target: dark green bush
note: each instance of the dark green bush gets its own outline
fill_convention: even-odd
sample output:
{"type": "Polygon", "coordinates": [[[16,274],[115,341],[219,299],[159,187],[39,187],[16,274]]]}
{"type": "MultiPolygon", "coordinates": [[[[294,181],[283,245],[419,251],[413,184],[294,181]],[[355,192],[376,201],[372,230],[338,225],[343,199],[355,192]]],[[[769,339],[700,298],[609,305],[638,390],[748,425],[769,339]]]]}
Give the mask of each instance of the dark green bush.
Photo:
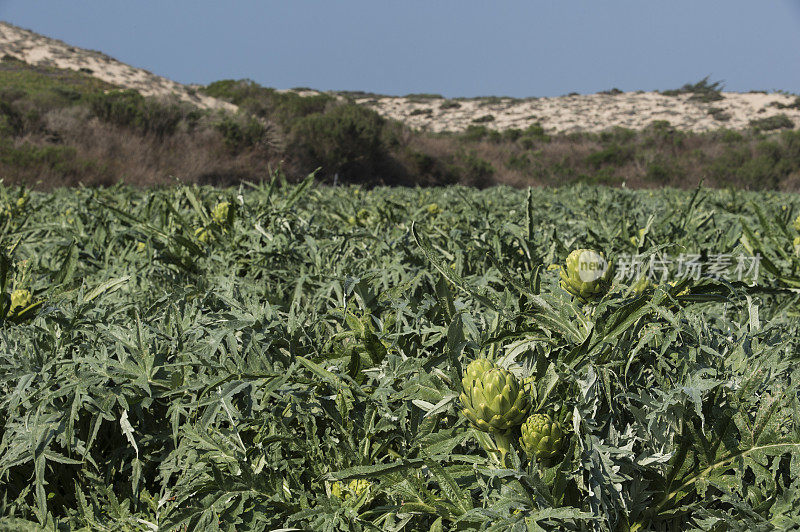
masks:
{"type": "Polygon", "coordinates": [[[490,130],[486,126],[469,125],[466,129],[460,136],[465,140],[473,142],[482,140],[488,135],[490,130]]]}
{"type": "Polygon", "coordinates": [[[794,128],[794,122],[789,117],[784,114],[780,114],[760,119],[751,120],[749,124],[754,129],[758,131],[770,131],[780,129],[789,129],[794,128]]]}
{"type": "Polygon", "coordinates": [[[709,108],[708,112],[715,120],[722,121],[728,121],[731,119],[731,115],[721,108],[711,107],[713,108],[709,108]]]}
{"type": "Polygon", "coordinates": [[[297,121],[291,132],[291,145],[303,158],[306,167],[322,167],[324,173],[330,175],[340,172],[349,176],[366,177],[378,167],[386,155],[382,138],[384,119],[373,111],[354,104],[346,104],[337,106],[325,113],[311,114],[297,121]]]}
{"type": "Polygon", "coordinates": [[[275,92],[274,89],[265,88],[253,81],[247,79],[237,80],[227,79],[214,82],[201,89],[202,92],[213,97],[229,101],[238,106],[245,104],[249,100],[262,98],[265,93],[270,93],[275,92]]]}
{"type": "Polygon", "coordinates": [[[586,159],[586,163],[596,168],[603,166],[618,166],[624,164],[632,158],[633,152],[631,146],[622,146],[614,144],[591,154],[586,159]]]}
{"type": "Polygon", "coordinates": [[[324,112],[328,106],[336,101],[334,97],[324,94],[309,96],[301,96],[294,92],[279,92],[271,88],[263,87],[251,80],[222,80],[211,84],[202,89],[205,94],[218,98],[224,99],[238,106],[243,110],[263,118],[267,118],[289,129],[299,120],[310,115],[324,112]]]}
{"type": "Polygon", "coordinates": [[[266,139],[267,135],[267,128],[257,119],[251,116],[240,115],[235,117],[227,115],[219,122],[215,124],[216,129],[223,135],[224,141],[227,147],[235,152],[254,147],[266,139]]]}
{"type": "Polygon", "coordinates": [[[659,156],[647,164],[645,176],[647,180],[660,185],[668,185],[676,175],[676,161],[667,160],[666,158],[659,156]]]}
{"type": "Polygon", "coordinates": [[[793,102],[788,104],[784,104],[779,102],[773,102],[771,105],[777,108],[782,109],[791,109],[800,110],[800,96],[796,96],[793,102]]]}
{"type": "Polygon", "coordinates": [[[615,127],[599,133],[599,140],[604,144],[622,144],[630,142],[638,136],[638,132],[628,128],[619,127],[615,127]]]}
{"type": "Polygon", "coordinates": [[[525,171],[530,168],[531,162],[529,155],[525,153],[520,154],[511,154],[505,164],[507,168],[514,170],[525,171]]]}
{"type": "Polygon", "coordinates": [[[425,101],[433,99],[441,99],[445,98],[442,95],[433,93],[412,93],[405,96],[406,99],[412,102],[421,101],[425,101]]]}
{"type": "Polygon", "coordinates": [[[645,147],[655,147],[659,149],[668,148],[677,148],[682,147],[686,136],[686,132],[677,129],[667,121],[660,120],[654,121],[643,131],[644,137],[641,144],[645,147]]]}
{"type": "Polygon", "coordinates": [[[743,142],[744,136],[739,132],[734,130],[730,130],[726,129],[721,132],[721,136],[720,140],[725,143],[730,144],[743,142]]]}
{"type": "Polygon", "coordinates": [[[520,142],[524,148],[529,149],[533,147],[538,143],[548,143],[551,139],[545,132],[544,128],[537,122],[527,127],[522,133],[520,137],[520,142]]]}
{"type": "Polygon", "coordinates": [[[412,162],[415,173],[422,175],[430,173],[434,168],[436,161],[431,155],[418,151],[410,151],[409,156],[412,162]]]}
{"type": "Polygon", "coordinates": [[[456,109],[461,107],[461,103],[451,100],[446,100],[440,104],[439,108],[443,110],[450,109],[456,109]]]}
{"type": "Polygon", "coordinates": [[[0,136],[18,136],[23,130],[24,126],[24,122],[18,111],[5,101],[0,100],[0,136]]]}
{"type": "Polygon", "coordinates": [[[140,93],[133,90],[123,90],[96,94],[90,97],[90,106],[93,113],[102,121],[123,127],[135,129],[144,134],[151,134],[162,137],[174,134],[183,120],[193,124],[199,117],[201,113],[194,108],[190,109],[176,102],[161,102],[143,97],[140,93]]]}
{"type": "Polygon", "coordinates": [[[482,188],[493,184],[492,178],[494,174],[495,170],[491,163],[478,156],[477,152],[473,151],[460,154],[459,158],[463,169],[464,182],[470,185],[482,188]]]}
{"type": "Polygon", "coordinates": [[[690,100],[706,103],[723,99],[721,91],[724,86],[721,81],[709,82],[709,75],[698,82],[692,84],[690,83],[684,84],[680,89],[663,91],[662,94],[669,96],[675,96],[683,94],[691,94],[690,100]]]}

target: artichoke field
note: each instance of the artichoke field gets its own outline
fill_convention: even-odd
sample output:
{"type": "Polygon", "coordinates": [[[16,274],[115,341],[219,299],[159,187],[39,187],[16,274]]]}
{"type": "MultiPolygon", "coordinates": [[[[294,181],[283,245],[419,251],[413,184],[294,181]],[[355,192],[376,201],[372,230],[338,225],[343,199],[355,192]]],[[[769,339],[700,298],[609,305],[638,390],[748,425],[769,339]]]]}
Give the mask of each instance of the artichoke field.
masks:
{"type": "Polygon", "coordinates": [[[322,531],[565,530],[778,530],[800,528],[800,257],[796,250],[800,197],[786,194],[715,191],[636,191],[579,186],[526,192],[508,188],[372,189],[288,185],[277,177],[265,183],[224,190],[206,187],[67,189],[46,193],[0,188],[0,530],[316,530],[322,531]],[[762,258],[757,280],[701,274],[623,278],[633,253],[650,265],[665,254],[710,260],[715,256],[762,258]]]}

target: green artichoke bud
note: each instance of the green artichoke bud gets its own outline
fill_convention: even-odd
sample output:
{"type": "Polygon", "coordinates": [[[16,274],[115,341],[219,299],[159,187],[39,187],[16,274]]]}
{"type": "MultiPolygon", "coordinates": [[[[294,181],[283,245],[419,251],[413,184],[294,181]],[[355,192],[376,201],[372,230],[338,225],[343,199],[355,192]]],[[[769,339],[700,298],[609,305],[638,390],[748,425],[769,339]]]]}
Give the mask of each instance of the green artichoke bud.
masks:
{"type": "Polygon", "coordinates": [[[331,484],[330,491],[332,496],[340,499],[346,501],[359,498],[370,488],[371,484],[368,480],[362,479],[355,479],[350,481],[346,486],[342,481],[337,481],[331,484]]]}
{"type": "Polygon", "coordinates": [[[351,495],[357,498],[362,496],[364,492],[368,490],[371,484],[368,480],[364,479],[353,479],[348,484],[348,489],[351,495]]]}
{"type": "Polygon", "coordinates": [[[343,496],[343,484],[341,481],[337,481],[332,484],[330,489],[331,495],[342,500],[343,496]]]}
{"type": "Polygon", "coordinates": [[[211,215],[212,219],[216,224],[221,225],[227,223],[230,207],[230,203],[226,201],[218,203],[213,209],[211,215]]]}
{"type": "Polygon", "coordinates": [[[571,252],[566,260],[566,266],[560,270],[560,284],[562,288],[580,300],[584,302],[603,294],[610,287],[611,270],[602,253],[587,249],[576,249],[571,252]]]}
{"type": "Polygon", "coordinates": [[[521,428],[521,436],[519,440],[520,445],[531,458],[535,457],[537,460],[543,460],[551,458],[558,454],[564,442],[564,434],[560,423],[553,421],[549,415],[545,414],[534,414],[527,419],[521,428]]]}
{"type": "Polygon", "coordinates": [[[11,304],[7,315],[10,316],[17,312],[26,308],[32,304],[32,295],[29,290],[20,289],[12,291],[11,295],[11,304]]]}
{"type": "Polygon", "coordinates": [[[469,365],[462,380],[463,391],[459,398],[463,406],[462,413],[469,420],[479,429],[486,432],[501,432],[506,431],[521,423],[528,409],[529,399],[524,387],[514,375],[505,369],[496,367],[489,361],[485,359],[478,359],[469,365]]]}
{"type": "Polygon", "coordinates": [[[199,241],[203,243],[207,243],[213,239],[213,235],[209,229],[204,227],[199,227],[195,229],[195,235],[199,241]]]}
{"type": "Polygon", "coordinates": [[[463,388],[466,389],[472,386],[472,382],[481,378],[488,371],[497,367],[494,363],[484,358],[474,360],[467,366],[462,381],[463,388]]]}
{"type": "Polygon", "coordinates": [[[798,217],[794,220],[793,225],[794,229],[799,232],[800,232],[800,215],[798,215],[798,217]]]}

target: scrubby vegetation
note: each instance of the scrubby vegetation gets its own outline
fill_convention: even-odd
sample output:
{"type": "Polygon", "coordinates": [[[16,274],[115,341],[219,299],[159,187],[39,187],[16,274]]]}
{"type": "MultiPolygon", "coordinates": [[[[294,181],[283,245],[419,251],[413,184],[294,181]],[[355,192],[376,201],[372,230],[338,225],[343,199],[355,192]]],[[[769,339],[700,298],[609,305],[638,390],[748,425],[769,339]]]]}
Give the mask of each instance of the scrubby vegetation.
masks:
{"type": "MultiPolygon", "coordinates": [[[[463,134],[437,134],[415,131],[355,104],[348,98],[369,96],[362,93],[319,94],[308,96],[266,88],[248,80],[223,80],[198,90],[239,106],[239,113],[201,111],[187,103],[149,98],[100,82],[84,73],[32,66],[7,57],[0,64],[0,177],[7,182],[43,187],[81,183],[107,185],[120,181],[137,184],[152,184],[176,181],[223,184],[262,180],[272,169],[281,167],[288,176],[302,176],[319,168],[318,179],[323,182],[418,185],[470,184],[480,186],[507,184],[515,186],[559,184],[577,182],[644,187],[664,186],[691,187],[702,181],[709,186],[793,190],[800,188],[800,161],[797,130],[784,114],[753,121],[749,131],[680,132],[665,122],[656,122],[641,132],[618,128],[601,133],[547,134],[539,124],[500,132],[490,128],[494,116],[482,113],[463,134]]],[[[673,92],[713,102],[720,86],[706,79],[673,92]]],[[[432,94],[418,94],[414,100],[433,106],[419,109],[422,114],[461,105],[432,94]]],[[[722,120],[720,109],[710,108],[708,112],[722,120]]]]}
{"type": "Polygon", "coordinates": [[[689,83],[685,84],[679,89],[662,91],[662,94],[669,96],[675,96],[685,94],[690,94],[689,99],[706,103],[722,100],[723,96],[721,92],[724,86],[721,81],[709,82],[709,75],[701,80],[695,83],[689,83]]]}

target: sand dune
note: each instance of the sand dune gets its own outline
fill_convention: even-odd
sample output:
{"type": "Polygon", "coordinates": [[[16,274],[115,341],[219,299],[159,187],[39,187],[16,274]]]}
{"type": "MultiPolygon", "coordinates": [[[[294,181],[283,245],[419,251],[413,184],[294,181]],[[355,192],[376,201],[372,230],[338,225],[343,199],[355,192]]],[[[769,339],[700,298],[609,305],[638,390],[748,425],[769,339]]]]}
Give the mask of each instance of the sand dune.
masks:
{"type": "Polygon", "coordinates": [[[0,56],[10,55],[33,65],[58,67],[63,69],[80,70],[109,83],[137,91],[146,96],[175,96],[184,101],[190,102],[204,109],[222,109],[235,110],[236,106],[220,100],[197,93],[192,88],[139,68],[133,67],[116,60],[102,53],[73,47],[61,41],[40,35],[5,22],[0,22],[0,56]]]}
{"type": "Polygon", "coordinates": [[[691,94],[668,96],[655,92],[629,92],[617,94],[598,94],[526,99],[495,98],[446,100],[440,98],[388,97],[357,98],[356,102],[370,107],[382,115],[402,121],[415,128],[432,132],[463,131],[469,126],[478,124],[497,130],[516,128],[523,129],[538,122],[548,133],[562,132],[599,131],[618,126],[633,129],[640,129],[657,120],[667,121],[679,130],[704,131],[722,128],[741,129],[749,127],[751,120],[784,114],[800,127],[800,108],[779,108],[775,105],[791,105],[796,97],[778,93],[722,93],[724,99],[707,103],[691,100],[691,94]]]}

